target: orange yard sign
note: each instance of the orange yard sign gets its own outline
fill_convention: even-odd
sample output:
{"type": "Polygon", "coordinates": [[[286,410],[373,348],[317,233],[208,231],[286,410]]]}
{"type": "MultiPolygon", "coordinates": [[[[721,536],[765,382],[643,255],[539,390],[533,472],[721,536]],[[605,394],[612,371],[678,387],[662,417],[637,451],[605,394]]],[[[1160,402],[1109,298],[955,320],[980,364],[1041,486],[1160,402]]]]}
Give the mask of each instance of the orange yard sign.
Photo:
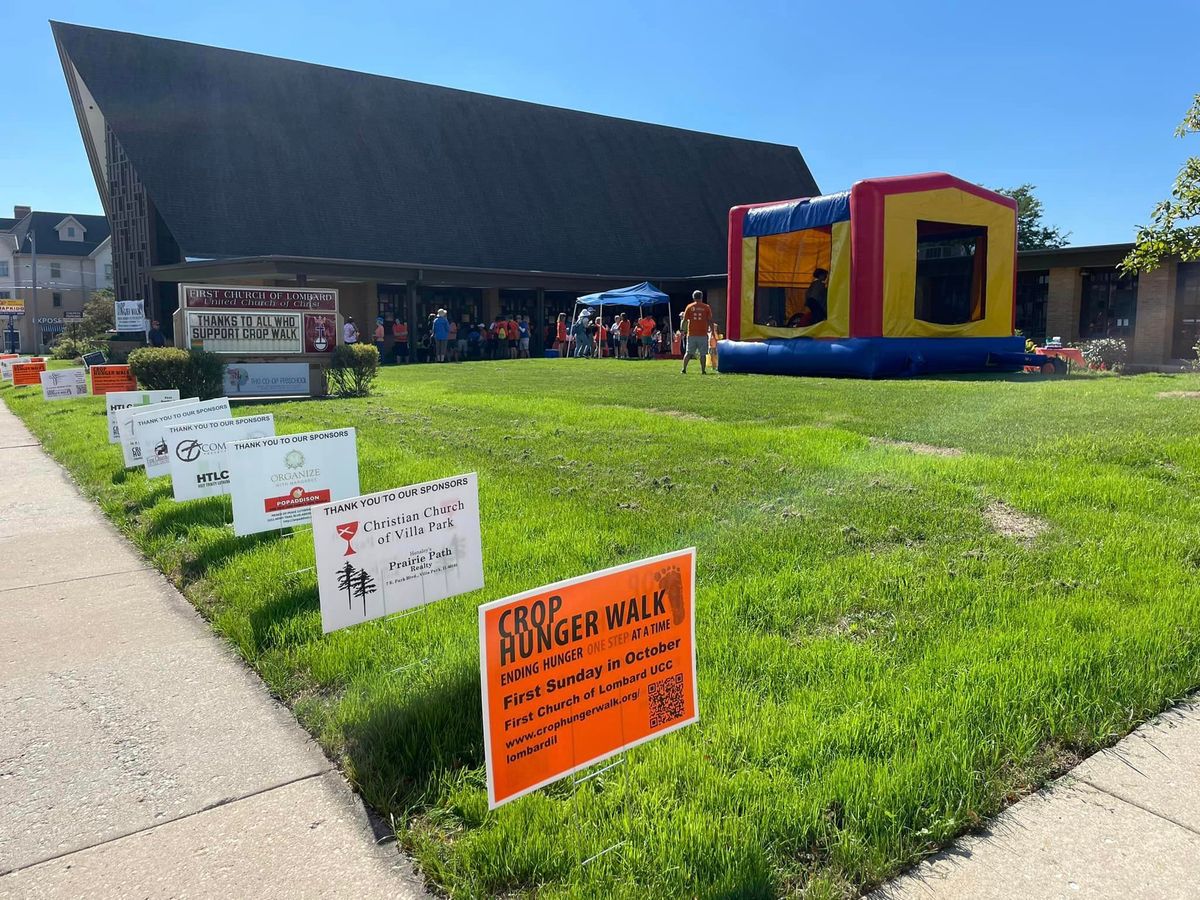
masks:
{"type": "Polygon", "coordinates": [[[46,363],[44,357],[27,363],[16,364],[12,366],[13,383],[14,387],[25,385],[40,385],[40,373],[46,370],[46,363]]]}
{"type": "Polygon", "coordinates": [[[89,371],[92,380],[92,395],[101,395],[112,392],[137,391],[137,380],[132,374],[128,365],[108,364],[110,365],[92,365],[89,371]]]}
{"type": "Polygon", "coordinates": [[[571,579],[479,607],[482,694],[489,808],[498,806],[624,750],[698,721],[694,608],[695,552],[693,548],[571,579]]]}

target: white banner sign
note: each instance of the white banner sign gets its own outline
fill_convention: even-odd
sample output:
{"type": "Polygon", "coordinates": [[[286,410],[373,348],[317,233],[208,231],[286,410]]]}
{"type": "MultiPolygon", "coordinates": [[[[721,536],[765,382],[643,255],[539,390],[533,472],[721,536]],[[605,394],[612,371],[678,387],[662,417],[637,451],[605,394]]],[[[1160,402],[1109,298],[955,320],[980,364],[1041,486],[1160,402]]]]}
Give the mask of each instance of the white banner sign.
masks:
{"type": "Polygon", "coordinates": [[[70,399],[89,395],[86,370],[82,368],[73,368],[41,372],[40,376],[44,401],[70,399]]]}
{"type": "Polygon", "coordinates": [[[15,358],[0,360],[0,380],[12,382],[12,366],[16,364],[28,363],[32,361],[30,356],[23,356],[15,358]]]}
{"type": "Polygon", "coordinates": [[[117,412],[134,407],[142,407],[157,403],[175,402],[180,399],[178,389],[165,390],[138,392],[110,392],[105,394],[106,400],[106,408],[109,436],[109,443],[119,443],[120,437],[117,420],[117,412]]]}
{"type": "Polygon", "coordinates": [[[312,506],[359,495],[359,485],[355,428],[302,433],[230,443],[230,480],[235,535],[246,535],[310,522],[312,506]]]}
{"type": "MultiPolygon", "coordinates": [[[[122,450],[125,467],[129,468],[142,465],[141,451],[136,434],[136,426],[133,422],[133,417],[148,410],[144,408],[135,407],[117,411],[116,418],[119,434],[119,440],[122,450]]],[[[151,405],[157,408],[178,408],[198,403],[199,399],[194,397],[175,401],[168,401],[151,405]]]]}
{"type": "Polygon", "coordinates": [[[227,398],[222,397],[178,408],[160,407],[140,413],[133,417],[134,429],[144,467],[149,478],[166,476],[170,474],[170,461],[165,433],[167,427],[192,421],[228,420],[231,416],[227,398]]]}
{"type": "Polygon", "coordinates": [[[225,353],[268,354],[276,353],[297,354],[303,351],[303,319],[301,313],[288,311],[256,312],[200,312],[188,310],[186,314],[186,324],[189,346],[200,347],[210,352],[225,353]]]}
{"type": "Polygon", "coordinates": [[[181,501],[221,495],[229,493],[230,477],[230,452],[227,445],[233,441],[275,436],[274,418],[271,413],[239,418],[199,421],[169,426],[164,430],[175,501],[181,501]]]}
{"type": "Polygon", "coordinates": [[[256,364],[238,363],[225,366],[224,394],[231,397],[255,395],[306,395],[310,394],[309,363],[274,363],[256,364]]]}
{"type": "Polygon", "coordinates": [[[115,304],[115,331],[120,332],[143,332],[146,326],[144,308],[144,302],[140,300],[127,301],[117,300],[115,304]]]}
{"type": "Polygon", "coordinates": [[[323,630],[327,632],[478,589],[484,586],[477,480],[475,472],[325,504],[311,510],[323,630]]]}

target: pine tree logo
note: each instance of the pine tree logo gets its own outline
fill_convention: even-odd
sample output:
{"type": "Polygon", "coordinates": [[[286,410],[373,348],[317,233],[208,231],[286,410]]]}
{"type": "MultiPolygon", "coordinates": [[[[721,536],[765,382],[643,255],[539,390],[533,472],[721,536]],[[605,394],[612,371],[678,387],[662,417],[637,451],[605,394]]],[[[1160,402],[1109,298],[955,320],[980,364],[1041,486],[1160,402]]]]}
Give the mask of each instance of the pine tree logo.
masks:
{"type": "Polygon", "coordinates": [[[364,569],[360,569],[348,561],[337,570],[337,580],[338,590],[346,592],[348,603],[348,609],[353,610],[353,599],[360,599],[362,603],[362,616],[366,617],[366,597],[377,592],[377,588],[374,578],[364,569]]]}

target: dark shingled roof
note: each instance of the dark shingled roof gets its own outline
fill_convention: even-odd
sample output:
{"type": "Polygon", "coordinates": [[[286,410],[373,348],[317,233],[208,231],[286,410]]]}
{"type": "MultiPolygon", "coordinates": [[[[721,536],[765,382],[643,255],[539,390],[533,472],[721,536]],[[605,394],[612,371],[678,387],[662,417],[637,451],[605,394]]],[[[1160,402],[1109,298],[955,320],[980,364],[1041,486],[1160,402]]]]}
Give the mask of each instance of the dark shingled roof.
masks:
{"type": "Polygon", "coordinates": [[[39,256],[60,256],[87,257],[110,235],[110,227],[106,217],[101,216],[39,211],[34,211],[17,222],[10,230],[22,252],[30,252],[26,237],[31,229],[35,231],[37,252],[39,256]],[[82,241],[72,241],[60,240],[56,228],[67,217],[74,218],[85,230],[82,241]]]}
{"type": "Polygon", "coordinates": [[[230,257],[274,254],[481,268],[663,277],[725,272],[728,209],[737,205],[820,193],[797,148],[699,133],[236,51],[53,22],[55,36],[121,143],[186,257],[230,257]]]}
{"type": "Polygon", "coordinates": [[[9,231],[19,220],[15,218],[0,217],[0,231],[9,231]]]}

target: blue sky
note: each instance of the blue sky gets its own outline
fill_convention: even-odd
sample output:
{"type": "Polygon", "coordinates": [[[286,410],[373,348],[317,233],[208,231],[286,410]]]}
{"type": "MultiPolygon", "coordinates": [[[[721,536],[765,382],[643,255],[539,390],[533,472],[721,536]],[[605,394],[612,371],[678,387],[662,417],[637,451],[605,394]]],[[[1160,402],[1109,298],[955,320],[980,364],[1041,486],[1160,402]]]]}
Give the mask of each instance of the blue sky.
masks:
{"type": "Polygon", "coordinates": [[[1195,2],[952,3],[838,2],[561,2],[385,2],[381,0],[170,3],[121,0],[78,2],[41,1],[9,4],[5,16],[6,97],[0,153],[0,215],[19,203],[56,211],[101,212],[47,22],[49,18],[276,55],[647,121],[794,145],[801,149],[823,191],[836,191],[863,177],[941,170],[994,187],[1034,182],[1051,222],[1069,230],[1076,245],[1125,241],[1164,195],[1187,154],[1200,154],[1200,139],[1178,140],[1172,132],[1200,85],[1194,38],[1200,31],[1200,5],[1195,2]]]}

